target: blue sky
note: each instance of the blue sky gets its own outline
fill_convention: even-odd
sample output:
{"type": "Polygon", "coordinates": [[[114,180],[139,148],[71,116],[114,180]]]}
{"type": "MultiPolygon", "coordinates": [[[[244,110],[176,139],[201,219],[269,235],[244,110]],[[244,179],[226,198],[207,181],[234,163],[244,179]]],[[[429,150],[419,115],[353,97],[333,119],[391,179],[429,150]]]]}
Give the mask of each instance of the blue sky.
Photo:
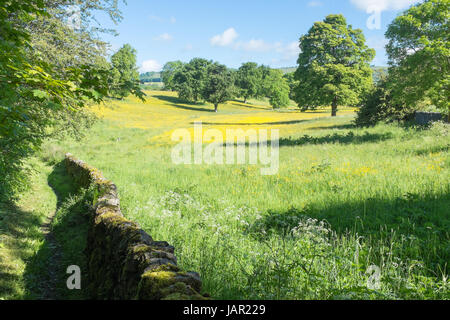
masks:
{"type": "Polygon", "coordinates": [[[116,27],[104,17],[99,17],[102,26],[113,27],[118,31],[119,35],[115,37],[106,34],[103,38],[111,43],[112,50],[116,50],[126,43],[130,44],[138,51],[138,63],[142,71],[158,71],[166,62],[176,60],[188,61],[195,56],[214,60],[234,68],[239,67],[243,62],[252,61],[274,67],[286,67],[295,66],[299,51],[298,40],[302,34],[306,33],[315,21],[323,20],[326,15],[333,13],[342,13],[353,27],[362,29],[366,37],[368,45],[378,52],[373,64],[378,65],[387,65],[384,47],[386,42],[384,35],[388,25],[399,13],[418,1],[414,0],[232,0],[165,0],[161,1],[145,0],[128,0],[128,5],[120,4],[124,18],[116,27]]]}

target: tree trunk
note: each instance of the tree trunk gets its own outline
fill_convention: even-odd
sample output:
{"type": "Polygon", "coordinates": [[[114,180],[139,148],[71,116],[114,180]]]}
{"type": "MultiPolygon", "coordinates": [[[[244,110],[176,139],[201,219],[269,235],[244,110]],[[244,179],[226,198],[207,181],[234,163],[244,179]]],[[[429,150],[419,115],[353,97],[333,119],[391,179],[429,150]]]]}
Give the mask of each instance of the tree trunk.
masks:
{"type": "Polygon", "coordinates": [[[332,112],[331,116],[334,117],[338,116],[337,115],[337,97],[334,97],[332,104],[332,112]]]}
{"type": "Polygon", "coordinates": [[[248,103],[247,102],[247,98],[245,96],[244,98],[244,104],[248,103]]]}
{"type": "Polygon", "coordinates": [[[215,112],[218,112],[218,104],[214,104],[215,110],[215,112]]]}

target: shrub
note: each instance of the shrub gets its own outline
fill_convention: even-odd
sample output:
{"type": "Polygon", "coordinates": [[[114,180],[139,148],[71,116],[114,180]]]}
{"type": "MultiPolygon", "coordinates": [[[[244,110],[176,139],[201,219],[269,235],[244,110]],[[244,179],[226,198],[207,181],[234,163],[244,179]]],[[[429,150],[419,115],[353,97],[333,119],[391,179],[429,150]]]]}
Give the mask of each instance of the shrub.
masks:
{"type": "Polygon", "coordinates": [[[412,119],[415,109],[412,107],[393,103],[388,84],[388,80],[382,80],[378,85],[374,86],[372,90],[366,95],[362,101],[361,106],[357,114],[356,124],[360,126],[367,126],[374,125],[381,121],[386,121],[388,122],[412,119]]]}

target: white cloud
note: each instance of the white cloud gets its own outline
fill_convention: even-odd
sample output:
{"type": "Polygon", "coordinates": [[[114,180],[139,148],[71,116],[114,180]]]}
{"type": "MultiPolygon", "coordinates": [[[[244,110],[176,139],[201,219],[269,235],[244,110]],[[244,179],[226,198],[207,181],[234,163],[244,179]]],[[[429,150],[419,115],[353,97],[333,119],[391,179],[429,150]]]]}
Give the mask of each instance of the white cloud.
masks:
{"type": "Polygon", "coordinates": [[[172,16],[169,18],[165,18],[155,15],[149,15],[149,20],[155,22],[161,23],[165,23],[169,22],[173,24],[176,23],[176,18],[173,16],[172,16]]]}
{"type": "Polygon", "coordinates": [[[212,37],[210,41],[212,46],[221,46],[223,47],[231,45],[234,41],[239,35],[238,34],[235,30],[234,28],[230,28],[226,30],[221,34],[213,37],[212,37]]]}
{"type": "Polygon", "coordinates": [[[155,15],[150,15],[149,18],[150,21],[161,22],[164,20],[160,17],[155,15]]]}
{"type": "Polygon", "coordinates": [[[140,70],[140,71],[144,73],[147,72],[158,72],[162,70],[162,65],[158,62],[155,60],[147,60],[142,63],[140,70]]]}
{"type": "Polygon", "coordinates": [[[286,60],[290,60],[296,58],[298,58],[300,51],[299,43],[298,41],[294,41],[284,46],[282,46],[276,50],[283,55],[283,59],[286,60]]]}
{"type": "Polygon", "coordinates": [[[310,1],[308,4],[309,7],[318,7],[323,5],[321,1],[310,1]]]}
{"type": "Polygon", "coordinates": [[[235,49],[242,49],[246,51],[255,51],[262,52],[269,51],[275,48],[274,44],[267,43],[263,40],[259,39],[253,39],[247,42],[240,42],[236,44],[235,49]]]}
{"type": "Polygon", "coordinates": [[[400,10],[405,9],[414,4],[420,2],[420,0],[351,0],[352,3],[362,10],[364,10],[367,12],[381,11],[392,10],[400,10]]]}
{"type": "Polygon", "coordinates": [[[164,33],[154,38],[154,40],[163,41],[171,41],[173,38],[170,34],[166,33],[164,33]]]}

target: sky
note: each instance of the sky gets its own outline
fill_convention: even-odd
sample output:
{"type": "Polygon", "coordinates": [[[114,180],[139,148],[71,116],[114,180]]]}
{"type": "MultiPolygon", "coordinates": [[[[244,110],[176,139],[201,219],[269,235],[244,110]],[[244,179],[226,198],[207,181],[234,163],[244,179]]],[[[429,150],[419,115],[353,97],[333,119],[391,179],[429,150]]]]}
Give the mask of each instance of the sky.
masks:
{"type": "Polygon", "coordinates": [[[294,67],[298,58],[300,37],[308,32],[314,22],[323,20],[328,14],[343,14],[347,19],[347,23],[362,30],[370,47],[375,49],[377,54],[372,64],[379,66],[388,65],[384,48],[386,41],[384,35],[390,22],[403,11],[419,1],[414,0],[196,0],[127,0],[127,5],[121,4],[120,8],[124,18],[118,25],[114,25],[104,16],[98,16],[98,20],[103,27],[112,27],[118,32],[118,36],[103,35],[103,39],[111,43],[111,51],[116,51],[127,42],[137,50],[137,60],[141,72],[160,71],[163,65],[169,61],[180,60],[186,62],[195,57],[199,57],[217,61],[232,68],[238,68],[242,63],[251,61],[277,68],[282,67],[294,67]]]}

